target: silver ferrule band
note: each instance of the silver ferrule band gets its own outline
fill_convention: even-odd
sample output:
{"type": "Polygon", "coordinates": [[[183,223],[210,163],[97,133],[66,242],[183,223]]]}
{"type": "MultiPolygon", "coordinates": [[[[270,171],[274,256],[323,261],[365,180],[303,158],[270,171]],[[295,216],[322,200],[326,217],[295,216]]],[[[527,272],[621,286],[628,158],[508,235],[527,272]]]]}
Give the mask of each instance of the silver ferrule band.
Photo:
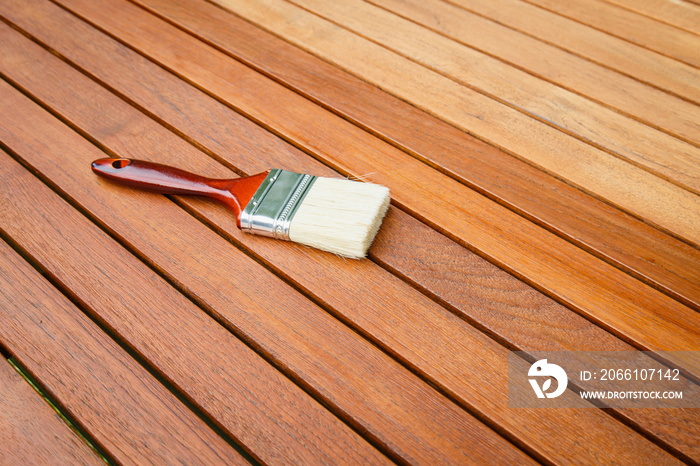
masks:
{"type": "Polygon", "coordinates": [[[272,237],[278,239],[289,240],[289,228],[293,217],[317,177],[309,175],[296,173],[278,169],[272,169],[251,199],[241,214],[240,223],[243,232],[272,237]]]}

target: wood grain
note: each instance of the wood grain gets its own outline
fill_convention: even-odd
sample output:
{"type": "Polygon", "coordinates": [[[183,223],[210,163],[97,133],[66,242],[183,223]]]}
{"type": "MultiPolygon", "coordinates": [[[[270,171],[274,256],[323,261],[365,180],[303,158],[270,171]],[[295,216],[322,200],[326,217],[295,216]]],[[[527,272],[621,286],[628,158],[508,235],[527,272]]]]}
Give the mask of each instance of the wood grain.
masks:
{"type": "Polygon", "coordinates": [[[696,68],[638,46],[559,15],[518,0],[447,0],[451,3],[541,40],[606,67],[617,70],[633,78],[688,99],[696,103],[700,103],[700,74],[696,68]]]}
{"type": "MultiPolygon", "coordinates": [[[[700,251],[672,238],[532,167],[383,92],[255,27],[209,3],[192,0],[141,0],[141,4],[225,51],[240,60],[378,136],[504,205],[558,234],[690,306],[700,310],[700,251]]],[[[226,151],[223,143],[215,152],[226,151]]],[[[23,62],[18,68],[29,66],[23,62]]]]}
{"type": "MultiPolygon", "coordinates": [[[[177,61],[180,71],[248,115],[273,127],[275,131],[342,172],[360,176],[373,173],[365,178],[391,187],[393,201],[410,209],[441,231],[478,250],[481,254],[598,323],[642,348],[695,349],[699,341],[694,320],[699,317],[696,313],[607,265],[592,258],[577,248],[537,227],[389,146],[371,138],[353,126],[269,81],[195,41],[159,23],[158,30],[159,46],[150,52],[159,54],[160,60],[177,61]],[[197,60],[184,62],[180,51],[190,47],[189,55],[197,60]],[[640,328],[636,320],[645,321],[649,324],[640,328]],[[172,44],[173,49],[164,49],[163,44],[172,44]]],[[[139,14],[125,5],[99,18],[108,25],[110,21],[119,21],[122,37],[145,47],[154,42],[149,36],[149,24],[156,20],[139,14]],[[143,16],[138,28],[133,26],[143,16]]],[[[119,90],[138,100],[143,99],[144,87],[119,90]]],[[[94,17],[108,12],[104,3],[99,11],[82,10],[94,17]]],[[[109,80],[116,74],[93,69],[102,79],[109,80]]],[[[66,52],[96,43],[92,39],[83,46],[74,43],[66,52]]],[[[157,102],[148,96],[144,104],[152,110],[157,102]]],[[[693,217],[685,210],[685,219],[689,221],[693,217]]],[[[687,361],[688,367],[695,367],[697,362],[687,361]]],[[[140,76],[134,82],[143,82],[145,78],[140,76]]],[[[186,112],[189,116],[201,113],[186,112]]]]}
{"type": "Polygon", "coordinates": [[[608,2],[641,14],[658,20],[695,34],[700,34],[700,9],[693,5],[682,1],[664,0],[605,0],[608,2]]]}
{"type": "MultiPolygon", "coordinates": [[[[522,114],[420,66],[290,4],[275,0],[252,2],[248,0],[221,0],[221,4],[228,6],[237,13],[305,48],[429,112],[519,157],[652,224],[681,237],[693,244],[700,244],[695,220],[700,214],[700,197],[678,187],[522,114]],[[649,191],[655,193],[653,200],[648,196],[649,191]]],[[[236,104],[245,113],[255,116],[255,111],[236,104]]],[[[299,117],[289,115],[287,124],[291,124],[299,117]]],[[[378,166],[371,169],[364,167],[365,173],[377,170],[378,166]]],[[[162,55],[164,50],[150,52],[162,55]]],[[[156,59],[162,62],[164,55],[156,59]]],[[[187,73],[183,67],[179,73],[187,73]]],[[[135,37],[132,42],[141,41],[135,37]]]]}
{"type": "Polygon", "coordinates": [[[623,39],[695,67],[700,67],[700,36],[686,32],[611,4],[598,0],[525,0],[525,1],[623,39]]]}
{"type": "MultiPolygon", "coordinates": [[[[700,149],[624,116],[587,99],[529,74],[421,26],[360,0],[337,2],[322,0],[293,0],[294,3],[378,44],[461,84],[583,141],[605,150],[618,157],[695,193],[700,195],[700,149]]],[[[511,131],[520,132],[521,116],[514,115],[511,131]]],[[[693,137],[700,140],[700,133],[696,129],[693,137]]],[[[552,169],[553,174],[563,176],[560,170],[552,169]]],[[[439,18],[439,12],[430,12],[432,16],[439,18]]],[[[384,66],[393,66],[391,61],[384,66]]]]}
{"type": "MultiPolygon", "coordinates": [[[[395,458],[407,461],[463,462],[484,461],[499,450],[501,462],[529,462],[527,456],[360,337],[162,196],[155,196],[110,184],[91,173],[88,166],[98,151],[23,96],[10,92],[4,85],[3,101],[23,115],[5,124],[0,139],[106,225],[167,276],[227,326],[276,363],[287,374],[395,458]],[[57,158],[64,160],[61,167],[52,162],[57,158]],[[21,129],[32,127],[31,135],[21,129]]],[[[220,326],[210,330],[200,322],[206,315],[178,316],[176,312],[194,308],[179,294],[179,304],[166,308],[158,303],[170,301],[155,290],[143,291],[135,285],[155,279],[139,278],[138,268],[110,278],[116,291],[132,284],[133,296],[90,293],[96,285],[89,279],[72,273],[59,259],[75,261],[80,252],[65,246],[45,252],[40,263],[60,277],[72,291],[89,305],[99,307],[100,316],[125,333],[136,323],[115,321],[111,308],[139,315],[136,327],[126,339],[132,342],[170,378],[185,378],[177,384],[241,441],[259,459],[301,457],[307,462],[342,461],[380,463],[386,460],[341,423],[286,380],[276,380],[255,367],[230,343],[234,338],[220,326]]],[[[22,233],[24,241],[46,241],[36,229],[16,219],[15,235],[22,233]]],[[[86,225],[59,232],[68,244],[81,244],[86,225]]],[[[104,257],[100,260],[118,267],[135,259],[104,257]]],[[[50,206],[57,218],[67,218],[68,214],[50,206]]],[[[650,454],[664,456],[650,445],[650,454]]]]}
{"type": "MultiPolygon", "coordinates": [[[[259,258],[323,302],[337,314],[392,353],[399,352],[399,357],[454,395],[466,406],[474,406],[496,420],[530,444],[544,441],[513,426],[534,421],[506,409],[504,399],[495,409],[485,397],[474,395],[482,390],[473,386],[497,386],[505,394],[505,379],[498,372],[479,382],[473,380],[483,369],[464,359],[465,350],[455,348],[489,347],[500,356],[489,358],[491,365],[502,364],[505,359],[504,351],[420,296],[371,264],[351,262],[291,245],[243,235],[232,225],[230,213],[205,203],[186,201],[201,215],[241,246],[256,253],[259,258]],[[377,316],[389,316],[393,309],[401,309],[402,319],[377,320],[377,316]],[[347,290],[354,290],[355,301],[347,301],[347,290]],[[345,284],[338,288],[339,279],[345,284]]],[[[178,142],[155,124],[139,123],[138,113],[92,89],[96,86],[81,81],[79,75],[63,78],[72,85],[79,81],[84,93],[82,99],[74,99],[68,86],[59,93],[60,86],[48,75],[30,85],[34,91],[60,113],[111,149],[163,159],[201,171],[214,170],[204,156],[178,142]],[[112,122],[98,117],[99,108],[113,108],[112,122]],[[137,134],[132,144],[126,134],[137,134]],[[126,129],[140,127],[138,134],[126,129]],[[125,129],[115,133],[108,128],[125,129]]],[[[492,279],[477,293],[487,300],[481,304],[497,311],[489,302],[502,300],[492,292],[495,283],[532,307],[521,316],[529,320],[542,318],[571,323],[571,329],[581,327],[579,346],[599,342],[598,348],[630,349],[588,323],[542,297],[494,267],[477,258],[471,275],[487,273],[492,279]],[[552,311],[543,315],[544,307],[552,311]]],[[[244,164],[266,163],[265,137],[249,127],[237,136],[201,138],[235,149],[236,158],[244,164]],[[251,138],[251,142],[236,141],[246,135],[251,138]]],[[[695,448],[685,435],[679,435],[676,425],[668,426],[665,419],[654,419],[653,413],[636,416],[631,412],[633,419],[685,451],[695,448]]],[[[290,147],[278,146],[278,156],[297,160],[306,168],[316,172],[318,166],[290,147]]],[[[215,105],[208,105],[192,113],[213,116],[223,129],[232,120],[215,105]]],[[[439,235],[433,234],[412,243],[411,235],[394,235],[394,241],[408,241],[408,247],[419,250],[422,244],[440,244],[439,235]]],[[[419,224],[400,212],[394,210],[389,217],[399,219],[403,231],[415,231],[419,224]]],[[[22,69],[31,70],[30,62],[47,63],[48,59],[25,49],[23,53],[29,62],[22,69]]],[[[193,130],[212,129],[208,122],[193,123],[186,129],[191,136],[193,130]]],[[[553,339],[572,342],[571,333],[559,335],[554,332],[553,339]]],[[[565,439],[557,438],[558,442],[581,437],[582,432],[570,433],[566,432],[565,439]]],[[[551,456],[548,444],[532,447],[551,456]]],[[[503,303],[506,312],[520,312],[510,303],[503,303]]],[[[496,332],[507,333],[512,330],[496,325],[496,332]]],[[[211,176],[226,176],[226,170],[220,169],[211,176]]],[[[526,335],[521,323],[513,326],[526,335]]],[[[692,433],[694,423],[691,418],[687,425],[692,433]]],[[[464,255],[466,251],[452,243],[464,255]]],[[[196,288],[207,287],[200,282],[196,288]]],[[[678,414],[686,419],[686,412],[678,414]]],[[[466,293],[475,293],[474,287],[466,293]]],[[[174,82],[167,86],[173,90],[174,82]]],[[[183,97],[184,91],[175,93],[183,97]]]]}
{"type": "MultiPolygon", "coordinates": [[[[84,441],[80,439],[60,417],[4,358],[0,358],[0,446],[0,464],[41,464],[48,465],[55,464],[100,465],[104,463],[84,441]]],[[[6,244],[0,244],[3,255],[0,261],[9,263],[14,253],[6,244]]]]}
{"type": "MultiPolygon", "coordinates": [[[[699,110],[697,105],[577,56],[529,36],[445,2],[437,0],[371,0],[372,3],[468,46],[476,49],[545,80],[610,108],[615,109],[639,121],[697,145],[700,135],[697,115],[699,110]]],[[[596,109],[588,106],[592,114],[598,113],[596,109]]],[[[618,119],[624,126],[624,120],[618,119]]]]}
{"type": "MultiPolygon", "coordinates": [[[[4,243],[0,243],[0,311],[3,321],[0,331],[0,338],[9,350],[34,377],[41,381],[51,395],[86,428],[92,436],[116,461],[142,463],[215,462],[246,463],[241,456],[134,361],[93,323],[4,243]]],[[[16,207],[15,200],[9,201],[9,189],[28,189],[39,183],[4,152],[0,152],[3,199],[3,230],[13,236],[12,209],[16,207]]],[[[40,190],[32,192],[34,202],[48,201],[40,190]]]]}

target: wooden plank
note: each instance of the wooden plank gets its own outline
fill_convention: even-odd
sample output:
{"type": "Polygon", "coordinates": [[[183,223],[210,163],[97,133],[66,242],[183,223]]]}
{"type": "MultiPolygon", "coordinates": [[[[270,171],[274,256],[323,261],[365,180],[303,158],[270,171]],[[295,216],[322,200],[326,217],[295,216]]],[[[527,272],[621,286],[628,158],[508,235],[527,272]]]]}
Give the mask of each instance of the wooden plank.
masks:
{"type": "Polygon", "coordinates": [[[682,1],[666,0],[605,0],[608,2],[666,23],[692,33],[696,34],[700,34],[700,9],[693,5],[682,1]]]}
{"type": "MultiPolygon", "coordinates": [[[[78,437],[60,417],[3,357],[0,357],[0,464],[41,464],[45,465],[58,464],[93,465],[103,465],[104,463],[86,443],[78,437]]],[[[2,243],[0,249],[3,253],[0,264],[15,259],[14,253],[6,244],[2,243]]]]}
{"type": "MultiPolygon", "coordinates": [[[[349,329],[162,196],[154,196],[115,186],[81,168],[102,154],[27,99],[2,85],[3,111],[13,108],[22,115],[4,125],[0,139],[103,223],[137,251],[227,326],[272,360],[289,375],[395,459],[409,461],[464,462],[489,460],[499,450],[499,462],[530,462],[527,456],[349,329]]],[[[179,304],[163,309],[167,298],[156,290],[141,289],[157,279],[140,276],[135,259],[109,256],[114,246],[104,245],[99,254],[78,249],[91,229],[55,206],[41,203],[43,211],[28,219],[12,219],[13,233],[34,254],[42,254],[40,262],[112,326],[128,334],[124,338],[132,343],[170,378],[177,379],[181,388],[261,460],[303,458],[305,462],[329,462],[355,456],[354,462],[380,463],[386,460],[339,421],[285,379],[275,380],[256,367],[249,369],[245,354],[230,344],[233,337],[221,327],[209,331],[206,315],[183,316],[177,314],[194,308],[183,296],[179,304]],[[92,291],[100,285],[93,279],[107,263],[122,268],[125,261],[132,269],[108,278],[112,288],[97,295],[92,291]],[[37,215],[55,223],[67,245],[45,246],[47,225],[34,226],[37,215]],[[122,322],[115,313],[133,315],[134,322],[122,322]],[[61,261],[84,261],[71,268],[61,261]],[[195,340],[182,347],[176,346],[184,340],[195,340]],[[93,256],[100,257],[98,264],[91,263],[93,256]],[[127,286],[134,290],[128,295],[123,291],[127,286]]],[[[22,197],[12,192],[13,203],[31,203],[31,189],[22,197]]],[[[665,456],[650,445],[650,455],[665,456]]]]}
{"type": "MultiPolygon", "coordinates": [[[[244,459],[229,445],[181,403],[42,277],[5,243],[0,241],[0,312],[3,324],[0,328],[0,338],[9,350],[66,410],[71,413],[113,459],[119,462],[152,463],[220,463],[245,464],[244,459]]],[[[3,207],[2,229],[13,236],[12,201],[7,200],[16,194],[8,190],[33,188],[38,182],[4,152],[0,152],[3,198],[6,203],[3,207]]],[[[51,201],[40,188],[18,197],[32,197],[32,202],[51,201]]],[[[39,428],[48,429],[48,425],[39,428]]]]}
{"type": "Polygon", "coordinates": [[[697,145],[700,125],[697,116],[699,110],[697,105],[577,56],[529,36],[472,13],[456,6],[439,0],[372,0],[371,3],[418,23],[470,47],[476,49],[554,84],[593,100],[598,103],[619,111],[639,121],[697,145]]]}
{"type": "MultiPolygon", "coordinates": [[[[249,0],[221,0],[220,4],[225,4],[237,13],[301,46],[425,110],[519,157],[620,208],[695,245],[700,244],[700,237],[695,220],[700,214],[700,198],[693,194],[539,122],[420,66],[290,4],[275,0],[253,2],[249,0]],[[655,193],[654,199],[650,199],[649,192],[655,193]]],[[[240,110],[255,115],[255,109],[245,109],[240,110]]],[[[378,167],[365,168],[366,172],[376,171],[378,167]]],[[[142,40],[134,36],[133,43],[142,40]]],[[[152,51],[161,55],[166,51],[152,51]]],[[[290,115],[286,119],[299,117],[290,115]]],[[[166,60],[159,56],[156,60],[166,60]]],[[[288,126],[295,121],[287,121],[288,126]]]]}
{"type": "Polygon", "coordinates": [[[700,36],[692,34],[605,2],[597,0],[525,0],[525,1],[579,22],[614,36],[618,37],[695,67],[700,67],[700,36]]]}
{"type": "MultiPolygon", "coordinates": [[[[159,54],[159,59],[174,64],[194,81],[267,126],[343,172],[361,176],[371,172],[366,178],[391,187],[394,201],[409,208],[422,218],[464,244],[468,244],[496,263],[598,323],[641,348],[695,349],[699,341],[695,324],[698,314],[605,264],[594,260],[577,248],[537,227],[400,152],[372,138],[348,123],[310,104],[304,99],[254,73],[186,36],[180,38],[181,32],[157,24],[158,47],[148,52],[159,54]],[[189,49],[194,61],[183,62],[180,50],[189,49]],[[641,328],[636,321],[645,321],[650,324],[641,328]],[[316,128],[311,139],[308,128],[316,128]]],[[[108,13],[104,2],[99,11],[91,11],[88,4],[81,13],[99,18],[104,27],[112,21],[119,23],[121,37],[145,47],[154,43],[153,19],[141,18],[137,7],[132,11],[127,3],[108,13]],[[132,29],[138,18],[143,22],[132,29]]],[[[117,75],[124,80],[128,71],[106,72],[81,60],[81,66],[86,66],[106,81],[117,75]]],[[[138,101],[143,98],[144,88],[120,89],[138,101]]],[[[70,54],[70,49],[90,47],[97,42],[92,39],[61,50],[70,54]]],[[[143,104],[153,110],[162,103],[147,97],[143,104]]],[[[101,56],[110,45],[102,43],[99,48],[101,56]]],[[[686,361],[686,367],[695,367],[698,361],[686,361]]],[[[692,224],[691,216],[686,210],[684,219],[692,224]]],[[[131,82],[143,82],[142,73],[131,82]]],[[[187,113],[198,116],[202,113],[193,110],[187,113]]]]}
{"type": "MultiPolygon", "coordinates": [[[[525,114],[633,164],[695,193],[700,195],[700,149],[624,116],[589,100],[538,78],[391,13],[360,0],[337,2],[325,0],[293,0],[294,3],[359,35],[366,38],[497,101],[510,106],[525,114]]],[[[521,132],[521,118],[514,116],[511,131],[521,132]]],[[[554,168],[552,174],[567,177],[554,168]]],[[[700,133],[694,130],[693,139],[698,140],[700,133]]],[[[385,65],[391,69],[394,59],[385,65]]]]}
{"type": "MultiPolygon", "coordinates": [[[[489,365],[502,365],[505,360],[503,350],[470,329],[459,319],[455,319],[369,263],[350,262],[323,254],[242,234],[231,224],[230,213],[204,202],[186,201],[201,218],[206,218],[233,241],[255,254],[270,267],[277,270],[347,321],[392,353],[399,351],[399,356],[428,377],[431,382],[454,394],[462,405],[473,406],[504,423],[509,431],[521,436],[519,425],[533,422],[505,409],[506,401],[494,410],[492,396],[477,396],[488,386],[505,395],[506,379],[497,371],[480,382],[473,379],[484,370],[477,361],[467,362],[462,355],[476,351],[472,346],[491,348],[499,354],[489,365]],[[384,320],[393,309],[399,309],[403,318],[384,320]],[[347,290],[357,290],[353,300],[347,300],[347,290]]],[[[144,155],[203,172],[211,168],[204,157],[152,123],[138,123],[138,113],[92,89],[96,86],[78,75],[64,78],[70,84],[63,89],[49,76],[43,75],[30,85],[38,97],[111,150],[119,153],[144,155]],[[129,144],[123,133],[133,134],[132,126],[140,128],[138,134],[148,134],[129,144]],[[112,108],[110,122],[100,117],[100,108],[112,108]],[[83,92],[81,98],[76,100],[71,88],[78,83],[83,92]]],[[[591,347],[624,350],[630,348],[582,319],[568,316],[569,312],[527,289],[523,284],[477,258],[476,270],[467,273],[484,275],[484,267],[490,269],[487,287],[476,294],[473,288],[467,291],[471,296],[487,294],[486,299],[493,299],[494,280],[520,303],[524,301],[532,303],[531,314],[525,317],[529,322],[543,317],[548,327],[582,328],[577,345],[599,344],[591,347]],[[542,307],[552,309],[553,313],[542,314],[542,307]]],[[[201,128],[222,127],[222,132],[213,137],[195,137],[192,131],[187,132],[193,140],[214,141],[236,154],[236,160],[245,164],[266,164],[270,153],[297,164],[306,171],[316,172],[320,168],[297,151],[285,146],[269,147],[265,136],[253,126],[240,129],[241,136],[231,137],[232,119],[215,104],[188,111],[195,115],[210,115],[212,122],[195,120],[190,123],[202,135],[201,128]],[[250,142],[236,140],[246,135],[250,142]]],[[[677,425],[668,425],[667,419],[654,416],[655,411],[640,416],[630,413],[634,422],[662,437],[680,451],[694,449],[692,441],[695,423],[692,418],[682,426],[689,428],[689,435],[679,435],[677,425]]],[[[421,250],[422,245],[439,243],[439,235],[424,227],[431,234],[415,243],[409,234],[396,236],[393,241],[407,241],[409,249],[421,250]]],[[[398,223],[405,232],[420,229],[420,224],[398,211],[392,211],[389,225],[398,223]]],[[[26,63],[14,63],[28,75],[33,63],[44,63],[42,69],[54,69],[45,65],[48,60],[25,49],[26,63]]],[[[552,334],[554,341],[573,342],[571,332],[560,335],[552,334]]],[[[189,101],[197,100],[182,88],[175,93],[189,101]]],[[[542,441],[526,432],[527,443],[542,441]]],[[[582,432],[566,435],[567,439],[581,439],[582,432]]],[[[535,451],[544,451],[557,445],[536,446],[535,451]]],[[[688,419],[687,413],[681,411],[678,419],[688,419]]],[[[495,325],[497,332],[513,332],[495,325]]],[[[174,81],[165,86],[172,90],[177,86],[174,81]]],[[[464,257],[465,250],[453,244],[464,257]]],[[[207,283],[190,286],[202,289],[207,283]]],[[[226,176],[226,171],[210,175],[226,176]]],[[[512,304],[505,303],[507,314],[512,304]]],[[[415,260],[433,260],[423,256],[415,260]]],[[[523,325],[517,325],[518,331],[523,332],[523,325]]],[[[140,72],[141,79],[149,73],[140,72]]],[[[392,238],[391,229],[385,235],[392,238]]],[[[568,424],[578,425],[579,420],[568,424]]]]}
{"type": "MultiPolygon", "coordinates": [[[[207,2],[191,0],[141,0],[141,4],[172,22],[220,48],[240,60],[302,94],[387,141],[442,170],[500,203],[550,229],[569,240],[681,301],[700,310],[700,251],[670,237],[536,169],[481,142],[445,123],[302,51],[207,2]]],[[[23,63],[16,66],[23,69],[30,65],[23,63]]]]}
{"type": "Polygon", "coordinates": [[[518,0],[449,0],[450,3],[532,36],[603,66],[619,71],[629,76],[700,104],[700,74],[697,69],[673,59],[640,47],[559,15],[518,0]]]}

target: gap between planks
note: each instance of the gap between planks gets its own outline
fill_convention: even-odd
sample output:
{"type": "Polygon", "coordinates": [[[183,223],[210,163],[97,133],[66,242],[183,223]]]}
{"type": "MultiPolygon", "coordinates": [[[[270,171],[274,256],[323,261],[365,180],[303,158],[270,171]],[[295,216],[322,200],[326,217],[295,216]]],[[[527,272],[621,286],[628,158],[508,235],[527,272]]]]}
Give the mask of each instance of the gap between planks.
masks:
{"type": "MultiPolygon", "coordinates": [[[[54,404],[50,405],[46,394],[40,392],[36,385],[28,380],[28,376],[17,367],[16,363],[2,357],[0,361],[0,423],[0,461],[4,464],[46,464],[58,460],[71,464],[98,465],[108,462],[104,456],[100,458],[84,435],[76,433],[74,425],[70,425],[64,414],[59,412],[54,404]]],[[[0,352],[5,353],[4,346],[0,340],[0,352]]]]}

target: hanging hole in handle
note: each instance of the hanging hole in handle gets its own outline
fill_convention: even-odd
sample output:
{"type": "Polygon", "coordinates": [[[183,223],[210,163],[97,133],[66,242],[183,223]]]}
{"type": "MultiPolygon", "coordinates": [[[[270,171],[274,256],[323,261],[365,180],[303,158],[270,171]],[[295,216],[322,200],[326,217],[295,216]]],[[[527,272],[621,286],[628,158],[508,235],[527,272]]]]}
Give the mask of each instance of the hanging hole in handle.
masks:
{"type": "Polygon", "coordinates": [[[127,159],[116,159],[111,163],[112,167],[116,169],[120,169],[127,166],[131,163],[131,161],[127,159]]]}

